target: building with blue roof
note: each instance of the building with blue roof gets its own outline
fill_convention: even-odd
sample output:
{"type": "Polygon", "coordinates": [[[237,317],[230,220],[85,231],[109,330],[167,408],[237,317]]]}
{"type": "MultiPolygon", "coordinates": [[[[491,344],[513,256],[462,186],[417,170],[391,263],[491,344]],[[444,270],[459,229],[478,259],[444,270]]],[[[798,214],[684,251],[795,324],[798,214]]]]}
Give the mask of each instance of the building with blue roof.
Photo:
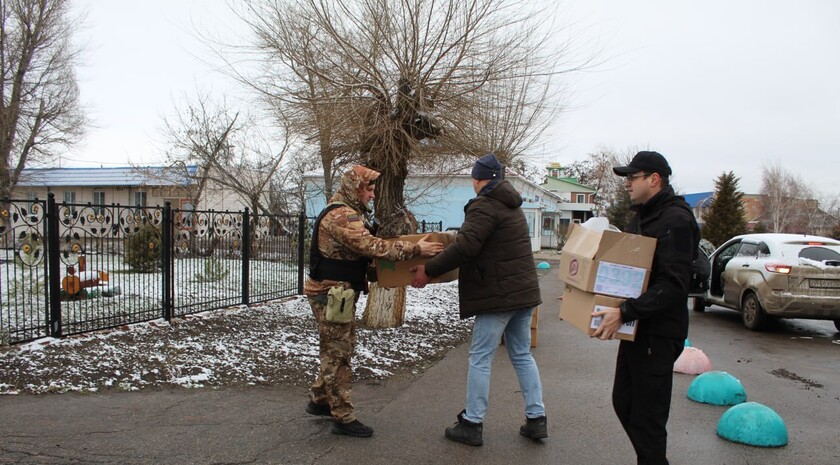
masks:
{"type": "Polygon", "coordinates": [[[130,167],[25,168],[11,197],[16,200],[46,199],[49,193],[53,193],[58,203],[102,205],[116,204],[137,207],[163,205],[167,200],[176,208],[193,208],[203,210],[242,210],[246,205],[238,194],[209,182],[201,190],[196,175],[199,168],[195,165],[188,165],[182,169],[160,166],[130,167]]]}

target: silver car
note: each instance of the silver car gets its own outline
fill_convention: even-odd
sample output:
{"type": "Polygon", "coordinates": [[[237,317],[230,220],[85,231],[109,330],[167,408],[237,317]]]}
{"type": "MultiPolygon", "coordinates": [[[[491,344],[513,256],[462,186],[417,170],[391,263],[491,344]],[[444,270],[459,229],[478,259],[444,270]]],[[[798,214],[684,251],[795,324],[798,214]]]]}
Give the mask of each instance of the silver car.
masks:
{"type": "Polygon", "coordinates": [[[716,249],[709,257],[711,268],[708,287],[702,297],[695,297],[694,311],[703,311],[705,307],[714,304],[741,311],[744,325],[751,330],[759,330],[767,323],[770,317],[832,320],[840,332],[840,241],[820,236],[785,234],[747,234],[734,237],[716,249]]]}

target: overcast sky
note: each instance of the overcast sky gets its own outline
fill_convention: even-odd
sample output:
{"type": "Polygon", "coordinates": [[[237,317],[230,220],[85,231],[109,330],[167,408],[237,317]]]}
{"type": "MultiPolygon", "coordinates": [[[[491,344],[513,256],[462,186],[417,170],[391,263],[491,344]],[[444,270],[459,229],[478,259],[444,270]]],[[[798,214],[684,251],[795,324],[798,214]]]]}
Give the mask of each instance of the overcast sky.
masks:
{"type": "MultiPolygon", "coordinates": [[[[586,47],[600,47],[604,65],[572,77],[570,108],[555,124],[534,157],[540,162],[572,163],[601,148],[622,152],[635,147],[661,151],[672,163],[675,186],[684,193],[714,190],[714,179],[725,171],[735,171],[743,191],[756,194],[761,188],[760,166],[775,162],[824,193],[840,193],[840,2],[831,0],[667,1],[576,0],[559,4],[561,21],[567,22],[572,36],[586,47]]],[[[232,94],[234,87],[213,70],[205,48],[195,34],[195,28],[227,31],[236,20],[221,0],[77,0],[78,6],[88,10],[87,28],[78,35],[88,44],[85,65],[78,73],[83,102],[94,125],[83,143],[62,159],[62,166],[112,166],[159,161],[166,146],[160,135],[162,119],[184,95],[199,89],[232,94]]]]}

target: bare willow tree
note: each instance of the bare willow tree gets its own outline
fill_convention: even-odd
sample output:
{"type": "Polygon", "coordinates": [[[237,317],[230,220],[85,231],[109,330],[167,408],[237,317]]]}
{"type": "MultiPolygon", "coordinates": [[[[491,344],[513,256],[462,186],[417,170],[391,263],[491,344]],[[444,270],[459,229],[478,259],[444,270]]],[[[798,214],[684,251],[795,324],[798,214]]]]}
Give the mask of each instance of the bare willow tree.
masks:
{"type": "Polygon", "coordinates": [[[434,2],[423,0],[396,2],[381,0],[266,0],[250,2],[241,14],[256,34],[258,57],[263,58],[258,75],[246,78],[249,84],[263,92],[270,103],[295,107],[300,125],[323,150],[345,155],[382,172],[376,207],[383,224],[405,207],[402,189],[411,166],[437,166],[438,157],[476,156],[497,149],[506,161],[525,150],[544,129],[546,116],[558,108],[547,86],[558,71],[562,46],[547,52],[538,33],[545,30],[525,2],[475,0],[434,2]]]}
{"type": "Polygon", "coordinates": [[[27,166],[49,163],[55,158],[58,150],[76,142],[81,135],[86,122],[79,103],[79,92],[74,72],[80,53],[71,40],[74,23],[69,16],[70,0],[1,0],[0,5],[0,198],[8,197],[18,182],[23,169],[27,166]]]}
{"type": "Polygon", "coordinates": [[[508,164],[528,147],[547,125],[548,116],[561,109],[552,91],[551,80],[563,71],[566,48],[561,44],[553,48],[545,47],[551,15],[539,14],[525,1],[475,0],[404,0],[258,0],[249,3],[239,12],[257,37],[256,52],[261,61],[257,75],[240,74],[248,84],[261,92],[272,107],[289,107],[297,126],[319,147],[327,184],[331,183],[335,159],[361,163],[383,173],[377,185],[376,214],[382,226],[380,235],[396,235],[416,232],[416,222],[406,208],[404,186],[410,169],[427,170],[442,166],[463,165],[492,149],[508,164]]]}

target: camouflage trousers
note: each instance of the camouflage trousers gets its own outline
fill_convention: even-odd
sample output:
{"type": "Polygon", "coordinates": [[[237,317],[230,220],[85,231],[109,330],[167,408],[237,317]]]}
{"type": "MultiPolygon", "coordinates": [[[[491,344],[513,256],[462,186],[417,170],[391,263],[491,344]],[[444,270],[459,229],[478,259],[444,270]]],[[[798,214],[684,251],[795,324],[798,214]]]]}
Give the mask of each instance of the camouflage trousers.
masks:
{"type": "Polygon", "coordinates": [[[325,321],[327,299],[327,295],[315,295],[308,299],[318,326],[319,340],[320,370],[317,377],[311,388],[310,396],[312,401],[318,404],[328,404],[331,408],[331,414],[338,422],[349,423],[356,419],[353,405],[350,400],[352,383],[352,375],[351,360],[356,342],[355,325],[355,320],[345,324],[338,324],[325,321]]]}

